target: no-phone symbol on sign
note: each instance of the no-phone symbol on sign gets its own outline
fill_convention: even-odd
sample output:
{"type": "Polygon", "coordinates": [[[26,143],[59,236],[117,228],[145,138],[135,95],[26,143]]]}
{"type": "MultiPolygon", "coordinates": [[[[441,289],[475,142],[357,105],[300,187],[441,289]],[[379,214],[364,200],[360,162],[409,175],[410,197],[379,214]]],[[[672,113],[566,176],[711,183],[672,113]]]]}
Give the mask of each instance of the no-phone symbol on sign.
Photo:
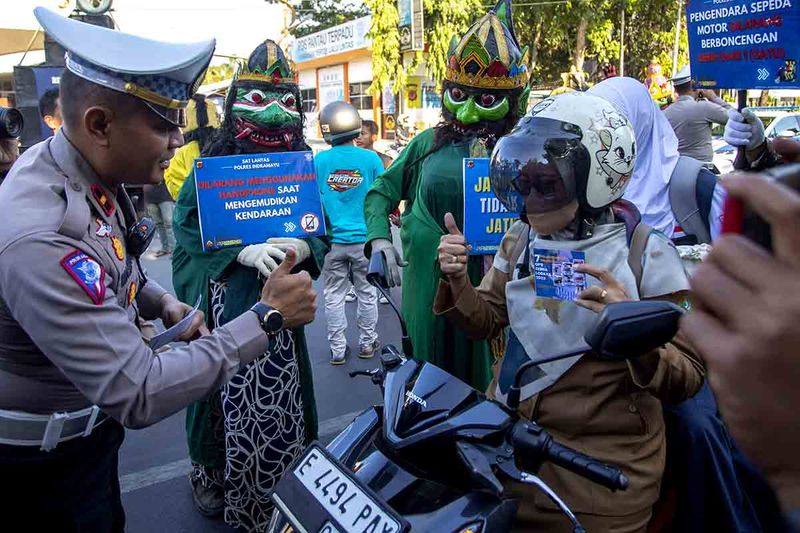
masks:
{"type": "Polygon", "coordinates": [[[319,227],[320,221],[318,216],[314,214],[309,213],[304,215],[301,219],[301,226],[303,230],[307,233],[313,233],[317,231],[319,227]]]}

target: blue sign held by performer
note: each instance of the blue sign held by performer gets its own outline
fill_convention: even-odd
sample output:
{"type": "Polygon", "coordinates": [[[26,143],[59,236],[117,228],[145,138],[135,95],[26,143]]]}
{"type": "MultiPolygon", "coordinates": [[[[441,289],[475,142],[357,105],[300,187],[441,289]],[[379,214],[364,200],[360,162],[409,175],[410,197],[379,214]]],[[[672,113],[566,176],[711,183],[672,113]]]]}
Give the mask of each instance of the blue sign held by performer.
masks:
{"type": "Polygon", "coordinates": [[[518,218],[517,214],[511,213],[502,205],[491,190],[489,175],[489,158],[465,158],[463,162],[464,218],[464,233],[467,243],[472,244],[470,255],[491,255],[495,253],[507,231],[518,218]]]}
{"type": "Polygon", "coordinates": [[[797,62],[800,57],[800,2],[796,0],[732,0],[724,3],[710,0],[688,0],[686,8],[692,78],[700,87],[738,89],[768,89],[800,87],[800,79],[797,74],[797,62]]]}
{"type": "Polygon", "coordinates": [[[194,171],[196,185],[200,225],[204,251],[261,243],[272,237],[289,237],[300,238],[325,235],[324,217],[311,152],[287,152],[242,155],[196,159],[194,171]]]}

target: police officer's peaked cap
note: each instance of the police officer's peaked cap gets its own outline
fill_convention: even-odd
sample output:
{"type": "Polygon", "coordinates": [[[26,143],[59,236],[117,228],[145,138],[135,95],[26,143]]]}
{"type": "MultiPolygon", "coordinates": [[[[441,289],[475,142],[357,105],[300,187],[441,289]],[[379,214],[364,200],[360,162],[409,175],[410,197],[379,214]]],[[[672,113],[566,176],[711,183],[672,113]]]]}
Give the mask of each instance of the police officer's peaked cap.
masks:
{"type": "Polygon", "coordinates": [[[671,80],[674,86],[678,86],[683,85],[692,81],[691,74],[690,65],[685,65],[675,74],[671,80]]]}
{"type": "Polygon", "coordinates": [[[141,99],[156,113],[175,125],[185,126],[185,109],[202,80],[215,48],[215,39],[192,43],[170,43],[152,40],[66,18],[49,9],[36,7],[34,13],[41,26],[52,38],[67,50],[66,63],[68,70],[85,79],[113,90],[129,94],[141,99]]]}

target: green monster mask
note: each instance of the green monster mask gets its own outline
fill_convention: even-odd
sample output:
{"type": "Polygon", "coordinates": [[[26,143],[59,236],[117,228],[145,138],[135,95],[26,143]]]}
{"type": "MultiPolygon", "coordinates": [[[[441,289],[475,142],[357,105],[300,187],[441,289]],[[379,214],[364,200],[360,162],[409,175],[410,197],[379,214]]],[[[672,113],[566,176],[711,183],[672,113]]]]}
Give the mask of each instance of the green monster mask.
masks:
{"type": "Polygon", "coordinates": [[[282,51],[273,41],[267,40],[254,50],[247,63],[240,68],[234,79],[232,99],[230,106],[230,112],[233,119],[237,141],[248,141],[255,145],[270,148],[284,148],[290,151],[296,138],[302,135],[302,117],[298,91],[294,76],[282,51]]]}
{"type": "Polygon", "coordinates": [[[494,8],[471,27],[459,42],[455,37],[451,40],[443,94],[443,105],[452,117],[445,115],[446,119],[455,121],[458,128],[467,131],[479,127],[483,130],[489,128],[488,124],[503,121],[512,110],[514,114],[524,114],[528,95],[527,47],[520,47],[514,33],[510,0],[500,0],[494,8]],[[519,103],[519,109],[511,110],[512,94],[519,103]]]}
{"type": "Polygon", "coordinates": [[[508,114],[510,107],[508,96],[500,96],[487,92],[478,92],[474,94],[470,94],[462,88],[454,86],[445,91],[443,104],[455,117],[461,123],[468,126],[483,121],[499,121],[508,114]]]}

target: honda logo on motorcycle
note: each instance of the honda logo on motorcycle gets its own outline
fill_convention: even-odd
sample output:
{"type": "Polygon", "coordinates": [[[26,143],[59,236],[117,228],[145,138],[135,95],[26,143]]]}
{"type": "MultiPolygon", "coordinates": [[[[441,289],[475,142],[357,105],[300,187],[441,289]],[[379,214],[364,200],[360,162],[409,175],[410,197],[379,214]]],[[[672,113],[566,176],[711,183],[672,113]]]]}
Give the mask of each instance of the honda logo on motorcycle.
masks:
{"type": "Polygon", "coordinates": [[[412,401],[420,405],[425,408],[427,408],[427,402],[423,399],[418,396],[411,391],[406,391],[406,394],[405,394],[407,401],[412,401]]]}

